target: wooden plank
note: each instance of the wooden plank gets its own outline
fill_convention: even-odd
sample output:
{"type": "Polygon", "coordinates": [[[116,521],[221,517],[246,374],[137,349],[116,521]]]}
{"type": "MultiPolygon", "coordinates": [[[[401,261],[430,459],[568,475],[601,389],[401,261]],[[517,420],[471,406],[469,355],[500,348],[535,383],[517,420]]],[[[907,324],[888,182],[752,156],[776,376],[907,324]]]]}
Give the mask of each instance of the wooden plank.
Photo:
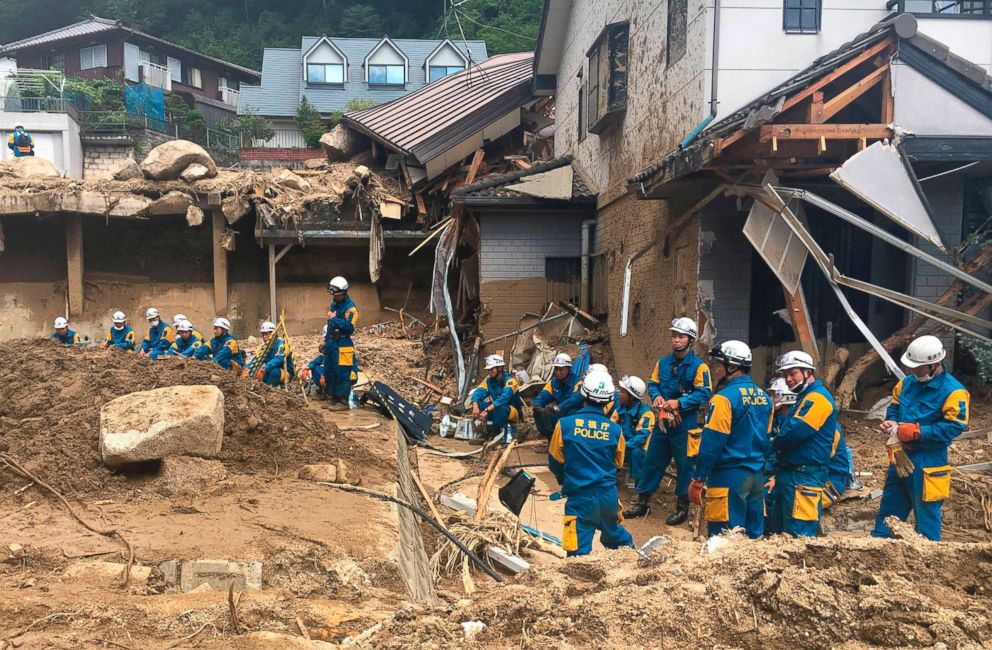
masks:
{"type": "Polygon", "coordinates": [[[226,229],[226,220],[220,208],[211,209],[212,219],[213,281],[215,311],[218,316],[226,316],[228,309],[228,263],[227,252],[222,245],[223,236],[226,229]]]}
{"type": "Polygon", "coordinates": [[[792,325],[803,350],[809,354],[815,359],[819,359],[819,353],[815,335],[807,307],[801,284],[793,295],[783,288],[787,307],[792,325]]]}
{"type": "Polygon", "coordinates": [[[894,97],[892,91],[892,73],[890,68],[888,72],[882,79],[882,109],[881,120],[883,123],[890,124],[894,122],[894,97]]]}
{"type": "MultiPolygon", "coordinates": [[[[841,92],[822,105],[820,123],[828,120],[880,82],[889,72],[889,65],[877,69],[854,84],[841,92]]],[[[890,121],[884,121],[887,125],[890,121]]]]}
{"type": "Polygon", "coordinates": [[[827,119],[823,116],[824,104],[824,95],[822,91],[813,92],[811,103],[809,107],[808,117],[807,121],[814,124],[822,123],[827,119]]]}
{"type": "Polygon", "coordinates": [[[425,201],[421,193],[417,192],[415,196],[418,210],[418,214],[424,215],[427,213],[425,201]]]}
{"type": "Polygon", "coordinates": [[[816,140],[823,138],[827,140],[868,138],[875,140],[892,137],[892,131],[886,124],[766,124],[759,127],[759,142],[766,143],[775,138],[779,140],[816,140]]]}
{"type": "Polygon", "coordinates": [[[522,159],[515,159],[512,161],[520,170],[526,170],[531,168],[531,164],[527,161],[522,159]]]}
{"type": "Polygon", "coordinates": [[[404,178],[408,187],[412,187],[413,184],[405,157],[400,156],[400,164],[404,178]]]}
{"type": "Polygon", "coordinates": [[[480,148],[476,150],[471,163],[469,169],[466,181],[466,184],[472,184],[475,180],[484,159],[484,150],[480,148]]]}
{"type": "Polygon", "coordinates": [[[83,314],[84,300],[84,294],[83,275],[84,271],[83,250],[82,217],[78,214],[73,214],[66,217],[67,280],[68,286],[68,309],[67,318],[77,317],[83,314]]]}

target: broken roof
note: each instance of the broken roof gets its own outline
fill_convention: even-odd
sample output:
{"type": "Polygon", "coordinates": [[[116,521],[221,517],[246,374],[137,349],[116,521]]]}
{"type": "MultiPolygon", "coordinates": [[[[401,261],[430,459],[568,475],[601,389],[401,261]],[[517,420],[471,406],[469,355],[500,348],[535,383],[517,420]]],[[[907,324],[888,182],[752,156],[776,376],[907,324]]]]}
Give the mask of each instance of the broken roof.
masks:
{"type": "Polygon", "coordinates": [[[930,70],[927,76],[992,117],[992,79],[983,68],[949,52],[946,46],[918,32],[916,19],[911,14],[894,14],[835,50],[817,59],[808,67],[702,132],[686,147],[675,150],[627,180],[629,184],[643,184],[679,178],[698,170],[715,154],[713,150],[716,141],[742,130],[751,130],[775,119],[782,110],[787,98],[800,92],[888,38],[895,38],[899,44],[899,58],[927,75],[926,67],[940,66],[940,73],[930,70]]]}
{"type": "Polygon", "coordinates": [[[522,192],[513,188],[526,179],[533,179],[538,176],[568,166],[572,166],[571,187],[571,196],[567,202],[595,205],[597,194],[573,163],[572,155],[566,155],[546,162],[534,165],[527,169],[515,171],[510,173],[492,176],[458,188],[452,192],[452,202],[478,206],[485,205],[521,205],[544,204],[555,199],[537,197],[531,192],[522,192]]]}
{"type": "Polygon", "coordinates": [[[122,30],[174,48],[195,56],[241,72],[260,80],[261,74],[257,71],[206,55],[196,51],[126,26],[118,21],[103,18],[91,15],[88,19],[46,32],[8,43],[0,47],[0,54],[7,55],[17,51],[44,45],[81,38],[100,33],[122,30]]]}
{"type": "MultiPolygon", "coordinates": [[[[533,52],[495,56],[462,72],[447,76],[399,99],[367,109],[348,113],[343,118],[347,125],[366,134],[398,152],[409,155],[423,166],[525,104],[531,99],[531,89],[533,52]]],[[[504,133],[486,134],[489,140],[504,133]]]]}

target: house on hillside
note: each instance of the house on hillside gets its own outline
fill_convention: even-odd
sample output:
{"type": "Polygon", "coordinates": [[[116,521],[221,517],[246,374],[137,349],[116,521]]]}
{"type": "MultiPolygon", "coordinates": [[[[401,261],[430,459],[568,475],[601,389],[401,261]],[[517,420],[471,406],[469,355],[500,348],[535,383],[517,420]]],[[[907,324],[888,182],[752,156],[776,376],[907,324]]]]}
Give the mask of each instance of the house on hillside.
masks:
{"type": "Polygon", "coordinates": [[[980,277],[964,280],[978,289],[937,305],[955,279],[944,265],[958,245],[990,215],[992,124],[992,13],[989,2],[918,3],[880,0],[853,5],[841,0],[814,0],[763,7],[698,0],[656,0],[634,5],[575,0],[547,0],[535,57],[535,93],[556,98],[555,155],[571,155],[598,189],[594,257],[604,272],[592,274],[592,305],[608,315],[613,351],[622,372],[646,372],[658,352],[667,349],[669,319],[686,313],[701,321],[703,344],[737,337],[754,346],[758,377],[781,350],[803,346],[827,362],[841,345],[856,357],[921,313],[931,325],[948,322],[981,335],[991,324],[980,317],[985,295],[980,277]],[[885,171],[887,183],[871,182],[885,171]]]}
{"type": "Polygon", "coordinates": [[[263,146],[270,149],[305,148],[306,144],[295,122],[296,111],[304,97],[324,115],[349,110],[349,104],[357,100],[366,100],[379,104],[391,101],[446,76],[460,72],[487,59],[486,44],[482,41],[453,42],[449,40],[396,39],[340,38],[324,36],[303,36],[300,48],[266,48],[263,57],[261,84],[242,87],[239,109],[242,113],[249,109],[269,119],[275,127],[276,135],[263,146]]]}

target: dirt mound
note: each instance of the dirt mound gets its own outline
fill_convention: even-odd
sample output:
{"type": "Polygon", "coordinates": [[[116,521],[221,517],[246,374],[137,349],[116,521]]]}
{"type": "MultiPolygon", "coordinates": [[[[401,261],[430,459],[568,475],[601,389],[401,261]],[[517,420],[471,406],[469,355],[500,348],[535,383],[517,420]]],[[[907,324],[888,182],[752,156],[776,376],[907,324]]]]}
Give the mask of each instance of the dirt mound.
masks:
{"type": "Polygon", "coordinates": [[[752,542],[731,536],[729,547],[709,555],[699,543],[674,540],[656,551],[656,559],[645,562],[628,549],[593,558],[576,559],[528,571],[505,586],[447,608],[398,612],[369,642],[373,648],[442,647],[464,638],[460,622],[478,620],[488,626],[475,640],[483,647],[558,647],[772,647],[929,647],[940,641],[950,647],[982,647],[992,635],[992,594],[987,587],[992,576],[992,545],[957,544],[865,539],[777,539],[752,542]]]}
{"type": "Polygon", "coordinates": [[[260,468],[294,470],[306,464],[334,457],[345,457],[355,467],[376,463],[374,456],[324,420],[319,412],[306,408],[299,394],[270,388],[250,379],[234,377],[211,363],[172,359],[154,362],[134,355],[53,346],[52,342],[19,340],[0,344],[0,391],[6,397],[0,404],[0,443],[39,476],[65,492],[91,494],[122,485],[124,479],[101,464],[99,448],[99,414],[102,405],[113,398],[135,391],[177,385],[214,384],[224,393],[224,440],[219,459],[228,465],[235,464],[241,472],[250,473],[260,468]]]}

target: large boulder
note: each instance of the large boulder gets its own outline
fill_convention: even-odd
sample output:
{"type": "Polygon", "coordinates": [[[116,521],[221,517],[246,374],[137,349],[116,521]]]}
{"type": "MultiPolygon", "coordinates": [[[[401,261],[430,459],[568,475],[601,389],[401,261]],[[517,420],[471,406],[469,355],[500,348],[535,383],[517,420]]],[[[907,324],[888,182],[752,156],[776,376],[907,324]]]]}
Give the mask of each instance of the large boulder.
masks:
{"type": "Polygon", "coordinates": [[[215,163],[205,149],[195,143],[184,140],[173,140],[162,144],[151,150],[141,165],[141,169],[146,177],[155,180],[176,180],[191,164],[200,164],[208,170],[207,179],[217,176],[217,169],[215,163]]]}
{"type": "Polygon", "coordinates": [[[112,178],[116,180],[124,181],[141,178],[143,174],[140,166],[134,159],[127,159],[118,164],[111,173],[112,178]]]}
{"type": "Polygon", "coordinates": [[[0,164],[0,171],[6,172],[18,178],[47,178],[61,177],[62,175],[50,160],[34,156],[23,156],[25,157],[13,158],[0,164]]]}
{"type": "Polygon", "coordinates": [[[351,157],[368,147],[367,141],[359,134],[340,123],[330,131],[324,134],[320,139],[320,143],[330,161],[335,162],[346,161],[351,157]]]}
{"type": "Polygon", "coordinates": [[[224,423],[223,394],[216,386],[208,385],[189,386],[175,386],[128,394],[110,401],[102,407],[100,417],[100,448],[104,463],[110,466],[118,466],[130,463],[162,459],[168,456],[189,456],[214,457],[221,451],[224,423]]]}
{"type": "Polygon", "coordinates": [[[194,202],[189,195],[178,191],[170,191],[153,202],[148,209],[148,214],[152,216],[169,215],[185,215],[194,202]]]}

